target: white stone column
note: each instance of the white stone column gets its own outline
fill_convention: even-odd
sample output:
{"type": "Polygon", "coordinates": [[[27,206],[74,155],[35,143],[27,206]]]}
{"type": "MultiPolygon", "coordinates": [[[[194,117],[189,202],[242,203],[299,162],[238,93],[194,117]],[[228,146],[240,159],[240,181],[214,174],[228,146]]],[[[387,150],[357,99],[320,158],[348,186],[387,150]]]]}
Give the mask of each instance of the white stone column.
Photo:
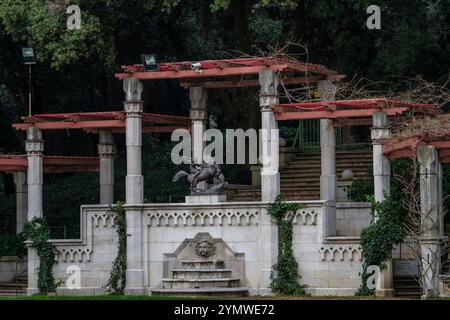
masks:
{"type": "Polygon", "coordinates": [[[192,130],[191,129],[192,141],[192,158],[196,164],[202,164],[203,158],[203,152],[205,144],[203,140],[203,136],[205,131],[205,127],[207,118],[206,104],[207,100],[207,92],[204,88],[200,87],[190,87],[189,90],[189,96],[191,103],[191,107],[190,114],[192,130]]]}
{"type": "MultiPolygon", "coordinates": [[[[126,138],[127,160],[126,193],[126,205],[132,205],[144,204],[144,181],[142,173],[142,121],[143,103],[141,99],[143,88],[141,81],[135,78],[126,78],[124,81],[124,90],[126,94],[126,100],[124,104],[126,115],[126,138]]],[[[142,212],[134,208],[126,208],[127,238],[127,264],[126,277],[127,281],[125,291],[128,294],[144,294],[144,273],[142,253],[143,242],[142,235],[142,212]]]]}
{"type": "MultiPolygon", "coordinates": [[[[371,136],[373,148],[373,165],[374,187],[374,196],[376,202],[383,202],[385,199],[385,195],[390,195],[390,160],[382,154],[382,145],[384,141],[390,138],[391,134],[388,117],[386,113],[382,112],[377,112],[373,114],[372,121],[371,136]]],[[[385,268],[380,272],[376,282],[376,286],[375,295],[383,297],[390,297],[394,296],[393,281],[393,268],[392,259],[388,258],[385,262],[385,268]]]]}
{"type": "MultiPolygon", "coordinates": [[[[202,87],[190,87],[189,90],[189,96],[191,104],[190,114],[191,122],[191,133],[192,161],[196,164],[203,164],[203,153],[205,146],[205,142],[203,138],[206,127],[207,113],[206,107],[207,99],[207,91],[202,87]]],[[[197,188],[201,190],[206,190],[208,186],[205,181],[198,182],[197,188]]]]}
{"type": "Polygon", "coordinates": [[[126,114],[126,140],[127,162],[126,191],[126,204],[142,204],[144,199],[143,193],[144,183],[142,173],[142,121],[143,103],[141,99],[143,88],[141,81],[135,78],[126,78],[124,81],[124,90],[126,94],[126,100],[124,103],[124,107],[126,114]]]}
{"type": "MultiPolygon", "coordinates": [[[[42,139],[42,132],[35,127],[30,127],[27,131],[26,149],[28,162],[27,176],[28,192],[28,221],[31,221],[35,217],[43,217],[43,159],[44,143],[42,139]]],[[[28,247],[28,278],[27,295],[31,295],[38,292],[37,284],[38,278],[39,259],[35,249],[28,247]]]]}
{"type": "MultiPolygon", "coordinates": [[[[323,223],[323,238],[336,235],[336,188],[337,184],[335,164],[336,157],[335,153],[336,145],[336,135],[334,123],[334,120],[330,119],[320,119],[320,135],[321,157],[320,195],[321,200],[327,201],[324,212],[323,223]]],[[[322,101],[335,101],[336,87],[331,80],[324,80],[318,82],[318,88],[322,101]]]]}
{"type": "Polygon", "coordinates": [[[278,91],[279,77],[277,73],[272,71],[264,71],[259,73],[260,93],[261,127],[261,132],[260,136],[261,142],[261,160],[262,165],[261,172],[261,197],[262,201],[274,201],[280,192],[279,158],[279,140],[278,125],[274,113],[270,107],[279,103],[278,91]]]}
{"type": "Polygon", "coordinates": [[[371,136],[373,148],[373,165],[374,187],[374,193],[375,201],[379,202],[383,202],[385,198],[385,194],[390,195],[390,163],[388,158],[383,155],[382,150],[382,145],[384,141],[390,138],[391,134],[389,126],[389,120],[387,114],[383,112],[375,112],[372,119],[373,125],[371,129],[371,136]]]}
{"type": "Polygon", "coordinates": [[[439,174],[441,165],[438,150],[433,146],[419,146],[417,152],[418,160],[420,164],[420,195],[421,217],[421,236],[420,243],[422,259],[422,272],[424,276],[424,287],[423,289],[425,294],[439,294],[439,275],[441,268],[441,255],[440,240],[441,230],[442,212],[440,211],[442,207],[441,202],[442,198],[439,193],[440,191],[440,178],[439,174]]]}
{"type": "Polygon", "coordinates": [[[27,180],[26,178],[28,173],[19,171],[14,173],[14,178],[16,198],[16,232],[17,234],[21,232],[25,223],[27,222],[28,218],[28,191],[27,180]]]}
{"type": "MultiPolygon", "coordinates": [[[[260,160],[262,164],[261,173],[261,195],[262,201],[273,202],[280,193],[280,178],[278,170],[279,162],[279,145],[278,128],[274,113],[270,107],[275,104],[279,103],[278,93],[277,89],[279,81],[278,74],[272,71],[264,71],[259,73],[260,93],[260,104],[262,127],[260,135],[260,151],[261,155],[260,160]]],[[[277,263],[278,241],[278,234],[276,225],[271,220],[270,216],[263,210],[261,213],[260,221],[258,225],[259,239],[258,247],[259,263],[259,271],[260,283],[257,294],[264,295],[271,294],[270,283],[270,276],[273,270],[273,265],[277,263]]]]}
{"type": "Polygon", "coordinates": [[[114,201],[114,167],[115,147],[114,142],[113,135],[112,131],[108,130],[101,130],[99,133],[99,142],[98,146],[99,160],[99,172],[100,194],[100,204],[112,204],[114,201]]]}

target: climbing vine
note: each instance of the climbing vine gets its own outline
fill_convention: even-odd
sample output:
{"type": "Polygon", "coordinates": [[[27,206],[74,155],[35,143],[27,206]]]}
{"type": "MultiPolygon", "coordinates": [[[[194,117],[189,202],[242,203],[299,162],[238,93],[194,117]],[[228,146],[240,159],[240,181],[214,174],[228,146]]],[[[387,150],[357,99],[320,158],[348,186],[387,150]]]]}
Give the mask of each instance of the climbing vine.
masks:
{"type": "Polygon", "coordinates": [[[43,218],[36,217],[25,224],[22,233],[21,238],[30,240],[31,242],[30,246],[36,249],[40,264],[38,270],[38,288],[40,294],[45,294],[56,291],[56,283],[53,274],[53,267],[55,263],[55,246],[49,242],[50,236],[50,229],[45,219],[43,218]]]}
{"type": "Polygon", "coordinates": [[[116,295],[123,294],[125,288],[126,282],[127,256],[127,249],[126,218],[125,211],[123,207],[123,203],[119,202],[115,205],[111,205],[110,210],[115,216],[116,231],[118,236],[118,251],[112,269],[109,280],[105,286],[110,293],[116,295]]]}
{"type": "Polygon", "coordinates": [[[375,290],[367,288],[367,281],[371,274],[367,274],[367,267],[374,265],[379,266],[380,270],[385,269],[385,262],[390,256],[393,246],[401,242],[406,234],[406,229],[402,218],[401,205],[390,196],[386,196],[385,200],[380,203],[374,201],[373,197],[370,199],[372,203],[372,211],[376,213],[377,219],[373,221],[371,225],[361,231],[361,243],[363,254],[363,271],[361,276],[362,284],[356,295],[373,295],[375,290]]]}
{"type": "Polygon", "coordinates": [[[269,204],[268,209],[268,214],[274,218],[278,228],[278,253],[277,262],[274,266],[274,271],[271,275],[271,282],[270,286],[274,293],[285,295],[305,295],[306,293],[303,286],[298,282],[300,275],[298,269],[298,264],[294,256],[292,243],[293,237],[293,226],[292,222],[293,216],[291,213],[302,208],[302,205],[295,203],[288,203],[283,201],[281,196],[278,196],[274,203],[269,204]]]}

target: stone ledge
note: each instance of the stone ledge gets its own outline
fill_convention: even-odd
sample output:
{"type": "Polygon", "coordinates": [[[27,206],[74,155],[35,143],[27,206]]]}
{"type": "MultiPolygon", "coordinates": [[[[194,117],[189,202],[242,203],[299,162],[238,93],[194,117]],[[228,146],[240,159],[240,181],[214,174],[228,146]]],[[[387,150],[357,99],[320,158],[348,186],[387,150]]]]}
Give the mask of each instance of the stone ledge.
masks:
{"type": "Polygon", "coordinates": [[[353,243],[360,243],[360,237],[352,236],[331,236],[333,237],[328,237],[323,240],[323,243],[333,243],[337,244],[342,243],[342,244],[353,243]]]}

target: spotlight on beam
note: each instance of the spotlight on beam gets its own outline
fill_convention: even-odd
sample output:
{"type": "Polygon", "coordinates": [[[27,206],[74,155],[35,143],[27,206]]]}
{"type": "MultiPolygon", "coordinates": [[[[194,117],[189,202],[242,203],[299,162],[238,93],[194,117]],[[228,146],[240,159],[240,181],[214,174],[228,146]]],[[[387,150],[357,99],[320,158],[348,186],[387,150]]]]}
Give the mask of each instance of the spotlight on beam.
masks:
{"type": "Polygon", "coordinates": [[[141,57],[142,62],[144,69],[144,71],[148,71],[152,72],[159,71],[159,66],[156,54],[142,54],[141,57]]]}

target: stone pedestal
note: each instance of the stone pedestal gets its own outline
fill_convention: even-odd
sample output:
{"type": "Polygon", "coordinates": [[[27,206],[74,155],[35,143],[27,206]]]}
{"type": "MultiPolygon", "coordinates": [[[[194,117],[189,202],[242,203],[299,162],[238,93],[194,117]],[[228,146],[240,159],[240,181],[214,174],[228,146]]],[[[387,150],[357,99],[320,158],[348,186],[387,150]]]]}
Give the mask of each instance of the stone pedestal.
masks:
{"type": "Polygon", "coordinates": [[[351,181],[337,181],[337,188],[336,201],[339,202],[345,202],[349,201],[348,197],[347,196],[347,189],[351,186],[353,182],[351,181]]]}
{"type": "Polygon", "coordinates": [[[197,195],[193,194],[185,197],[185,202],[188,203],[204,203],[211,204],[224,202],[228,201],[226,195],[216,194],[203,194],[197,195]]]}

